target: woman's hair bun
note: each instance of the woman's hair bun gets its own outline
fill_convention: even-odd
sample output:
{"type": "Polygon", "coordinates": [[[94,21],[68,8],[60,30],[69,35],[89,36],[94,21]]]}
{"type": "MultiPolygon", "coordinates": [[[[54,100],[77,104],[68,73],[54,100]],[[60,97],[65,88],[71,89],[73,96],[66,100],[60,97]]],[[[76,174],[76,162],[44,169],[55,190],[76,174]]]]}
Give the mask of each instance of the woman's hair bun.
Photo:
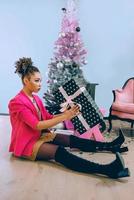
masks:
{"type": "Polygon", "coordinates": [[[28,58],[24,57],[22,58],[21,58],[17,61],[15,63],[15,69],[16,67],[15,73],[17,73],[21,76],[24,76],[26,73],[28,69],[28,68],[32,67],[33,63],[31,58],[28,58]]]}

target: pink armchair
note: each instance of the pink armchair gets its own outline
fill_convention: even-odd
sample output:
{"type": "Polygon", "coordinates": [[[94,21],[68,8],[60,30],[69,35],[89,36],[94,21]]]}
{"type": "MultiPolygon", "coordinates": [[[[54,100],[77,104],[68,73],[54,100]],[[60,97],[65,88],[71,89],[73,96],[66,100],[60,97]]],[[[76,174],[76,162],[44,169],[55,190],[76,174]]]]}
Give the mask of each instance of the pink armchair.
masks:
{"type": "Polygon", "coordinates": [[[123,86],[122,89],[117,89],[112,91],[114,96],[113,102],[110,108],[109,119],[109,127],[108,132],[110,132],[112,128],[112,120],[114,119],[118,119],[132,123],[131,124],[131,128],[133,128],[134,120],[134,77],[132,77],[127,80],[123,86]]]}

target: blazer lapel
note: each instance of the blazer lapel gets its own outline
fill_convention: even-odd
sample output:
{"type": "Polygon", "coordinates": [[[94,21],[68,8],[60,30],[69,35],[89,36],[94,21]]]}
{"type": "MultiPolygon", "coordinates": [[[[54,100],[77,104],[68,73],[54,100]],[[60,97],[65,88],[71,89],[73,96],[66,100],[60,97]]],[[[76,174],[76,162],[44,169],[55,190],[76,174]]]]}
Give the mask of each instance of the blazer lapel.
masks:
{"type": "Polygon", "coordinates": [[[41,113],[41,117],[42,115],[42,107],[39,100],[38,96],[34,95],[33,95],[37,105],[41,113]]]}

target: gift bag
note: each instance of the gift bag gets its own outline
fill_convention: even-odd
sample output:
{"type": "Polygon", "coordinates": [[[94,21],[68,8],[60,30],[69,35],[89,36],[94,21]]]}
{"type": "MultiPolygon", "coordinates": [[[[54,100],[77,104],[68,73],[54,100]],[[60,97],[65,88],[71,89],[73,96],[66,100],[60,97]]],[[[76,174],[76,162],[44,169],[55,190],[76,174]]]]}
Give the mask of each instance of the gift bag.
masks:
{"type": "Polygon", "coordinates": [[[79,84],[80,83],[76,80],[78,79],[72,79],[66,83],[62,86],[56,91],[53,94],[58,105],[60,105],[61,109],[61,113],[62,112],[69,107],[68,106],[72,107],[74,105],[78,104],[80,107],[80,114],[72,119],[71,120],[72,124],[73,123],[75,130],[76,130],[81,134],[82,134],[90,130],[90,129],[98,124],[99,124],[100,130],[105,130],[106,126],[104,120],[103,121],[103,116],[95,102],[87,91],[86,88],[79,84]]]}

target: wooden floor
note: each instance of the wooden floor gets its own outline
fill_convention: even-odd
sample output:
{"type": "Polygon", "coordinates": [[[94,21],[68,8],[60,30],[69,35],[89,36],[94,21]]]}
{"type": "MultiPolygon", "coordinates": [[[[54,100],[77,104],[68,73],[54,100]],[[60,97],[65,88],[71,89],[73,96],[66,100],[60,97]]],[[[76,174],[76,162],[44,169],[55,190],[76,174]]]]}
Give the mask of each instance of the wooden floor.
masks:
{"type": "MultiPolygon", "coordinates": [[[[8,152],[8,148],[10,137],[10,132],[11,128],[8,116],[0,116],[0,200],[76,200],[105,200],[103,199],[112,200],[134,200],[134,143],[133,139],[126,137],[126,143],[129,147],[129,152],[122,155],[126,164],[129,168],[131,172],[131,177],[118,180],[114,180],[104,177],[93,175],[88,175],[71,171],[53,162],[35,162],[17,159],[11,156],[8,152]]],[[[77,155],[88,159],[104,163],[110,162],[116,155],[105,153],[95,153],[97,154],[74,152],[77,155]]]]}

